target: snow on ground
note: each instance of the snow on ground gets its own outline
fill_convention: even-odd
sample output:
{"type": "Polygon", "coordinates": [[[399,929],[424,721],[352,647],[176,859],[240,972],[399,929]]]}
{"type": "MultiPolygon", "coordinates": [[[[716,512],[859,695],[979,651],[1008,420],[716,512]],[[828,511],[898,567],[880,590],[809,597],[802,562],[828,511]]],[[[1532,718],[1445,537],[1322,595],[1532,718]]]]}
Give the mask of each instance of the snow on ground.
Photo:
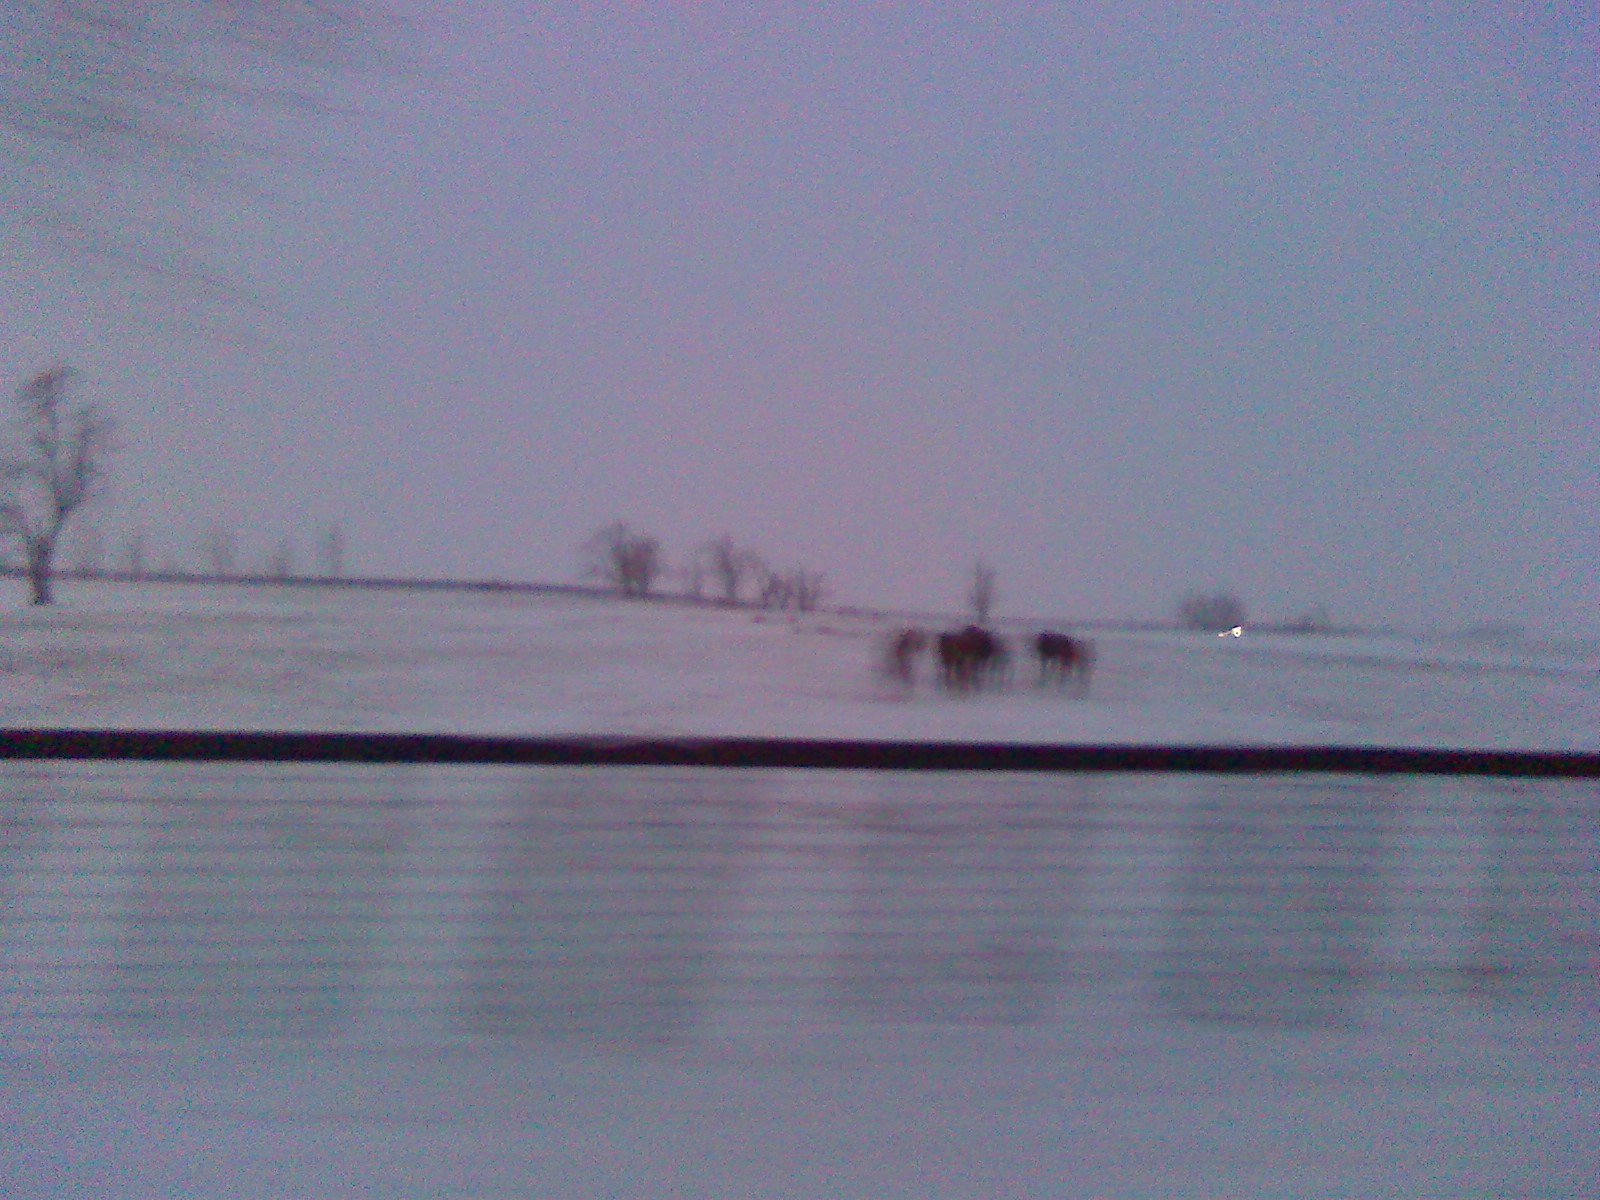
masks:
{"type": "MultiPolygon", "coordinates": [[[[1259,780],[810,773],[0,763],[0,1197],[311,1197],[1587,1197],[1599,1195],[1600,822],[1591,781],[1259,780]]],[[[1023,678],[996,694],[951,698],[924,682],[904,697],[874,673],[888,621],[825,614],[799,619],[562,595],[66,584],[60,608],[0,613],[0,725],[764,735],[1075,741],[1296,742],[1596,749],[1598,663],[1592,650],[1414,639],[1104,632],[1090,695],[1043,693],[1023,678]]]]}
{"type": "Polygon", "coordinates": [[[1098,667],[1088,698],[1039,690],[1022,653],[1012,687],[977,697],[952,697],[933,687],[927,661],[914,694],[902,696],[875,673],[892,619],[820,614],[800,618],[579,596],[473,592],[66,583],[60,606],[42,612],[17,603],[0,614],[0,724],[11,726],[289,728],[513,734],[623,733],[1089,742],[1300,743],[1600,749],[1600,652],[1369,635],[1313,637],[1266,634],[1229,638],[1174,632],[1097,632],[1098,667]]]}

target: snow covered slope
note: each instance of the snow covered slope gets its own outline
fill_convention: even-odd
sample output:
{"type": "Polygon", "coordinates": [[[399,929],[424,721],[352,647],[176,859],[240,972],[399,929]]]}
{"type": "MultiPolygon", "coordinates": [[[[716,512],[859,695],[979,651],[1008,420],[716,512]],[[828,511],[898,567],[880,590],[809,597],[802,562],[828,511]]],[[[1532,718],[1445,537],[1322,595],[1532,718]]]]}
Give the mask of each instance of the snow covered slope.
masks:
{"type": "Polygon", "coordinates": [[[1011,687],[976,697],[949,697],[933,686],[928,662],[912,695],[900,694],[876,673],[890,621],[822,613],[802,618],[574,596],[352,589],[66,584],[61,606],[44,612],[13,604],[0,615],[0,725],[369,730],[522,734],[622,733],[1095,742],[1318,743],[1556,749],[1600,749],[1600,659],[1592,653],[1375,636],[1302,637],[1249,633],[1238,639],[1182,633],[1098,632],[1099,666],[1088,698],[1039,690],[1023,653],[1011,687]]]}
{"type": "MultiPolygon", "coordinates": [[[[0,762],[0,1194],[10,1199],[189,1197],[1152,1197],[1585,1197],[1599,1195],[1600,1097],[1593,1070],[1600,977],[1600,814],[1593,781],[1049,776],[842,772],[197,765],[0,762]]],[[[76,585],[47,613],[14,604],[0,616],[0,725],[775,735],[1068,741],[1297,742],[1596,749],[1596,662],[1577,652],[1384,638],[1099,633],[1100,665],[1088,697],[1038,690],[1026,673],[993,694],[953,698],[923,680],[903,695],[876,672],[886,622],[824,614],[803,619],[584,598],[477,593],[76,585]]]]}

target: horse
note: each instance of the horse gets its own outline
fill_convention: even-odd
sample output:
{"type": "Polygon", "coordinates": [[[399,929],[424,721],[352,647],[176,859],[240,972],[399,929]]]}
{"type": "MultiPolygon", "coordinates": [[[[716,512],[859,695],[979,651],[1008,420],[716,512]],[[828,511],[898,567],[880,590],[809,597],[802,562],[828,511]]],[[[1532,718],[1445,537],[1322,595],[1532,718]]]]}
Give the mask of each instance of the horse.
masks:
{"type": "Polygon", "coordinates": [[[938,636],[937,649],[944,686],[950,691],[973,691],[978,689],[1004,654],[1003,644],[993,633],[976,625],[969,625],[960,630],[946,632],[938,636]]]}
{"type": "Polygon", "coordinates": [[[919,628],[907,627],[900,630],[890,638],[886,649],[883,666],[885,674],[906,689],[914,687],[916,659],[927,644],[927,635],[919,628]]]}
{"type": "Polygon", "coordinates": [[[1005,640],[995,635],[992,654],[982,666],[983,678],[998,688],[1003,689],[1009,686],[1013,678],[1013,665],[1011,649],[1005,640]]]}
{"type": "Polygon", "coordinates": [[[1094,648],[1091,642],[1052,631],[1043,631],[1038,634],[1033,645],[1040,665],[1040,684],[1054,683],[1058,687],[1063,686],[1069,677],[1074,679],[1080,692],[1087,692],[1094,665],[1094,648]]]}

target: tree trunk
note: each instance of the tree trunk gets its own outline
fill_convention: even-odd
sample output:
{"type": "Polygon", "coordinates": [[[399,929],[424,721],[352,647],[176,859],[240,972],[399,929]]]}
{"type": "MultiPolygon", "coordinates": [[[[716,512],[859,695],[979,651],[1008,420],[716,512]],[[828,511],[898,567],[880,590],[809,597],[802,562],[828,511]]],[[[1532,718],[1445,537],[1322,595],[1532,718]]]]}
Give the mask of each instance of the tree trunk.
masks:
{"type": "Polygon", "coordinates": [[[42,541],[31,541],[27,548],[27,566],[31,592],[31,602],[36,605],[47,605],[53,603],[52,574],[53,544],[42,541]]]}

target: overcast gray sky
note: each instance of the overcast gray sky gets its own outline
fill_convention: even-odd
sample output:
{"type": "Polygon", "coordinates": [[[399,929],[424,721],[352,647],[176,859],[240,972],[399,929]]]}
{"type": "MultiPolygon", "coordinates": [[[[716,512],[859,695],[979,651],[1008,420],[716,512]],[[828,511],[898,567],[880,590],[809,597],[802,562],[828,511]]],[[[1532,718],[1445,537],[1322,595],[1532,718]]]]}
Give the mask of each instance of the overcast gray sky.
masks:
{"type": "Polygon", "coordinates": [[[320,528],[339,524],[359,572],[572,581],[584,536],[614,517],[660,537],[671,562],[725,532],[781,564],[824,570],[838,603],[958,610],[980,555],[998,570],[1001,615],[1164,618],[1189,588],[1234,589],[1264,619],[1323,606],[1336,621],[1439,627],[1510,619],[1553,634],[1600,632],[1600,352],[1600,19],[1591,5],[1295,4],[1116,5],[627,3],[389,4],[414,22],[412,68],[350,85],[366,115],[288,134],[260,189],[181,186],[61,169],[50,186],[96,207],[152,254],[171,252],[256,298],[100,263],[54,232],[9,220],[0,239],[0,370],[8,384],[64,356],[124,427],[113,493],[92,518],[112,548],[143,528],[155,559],[194,562],[209,526],[235,528],[250,559],[293,535],[306,562],[320,528]]]}

